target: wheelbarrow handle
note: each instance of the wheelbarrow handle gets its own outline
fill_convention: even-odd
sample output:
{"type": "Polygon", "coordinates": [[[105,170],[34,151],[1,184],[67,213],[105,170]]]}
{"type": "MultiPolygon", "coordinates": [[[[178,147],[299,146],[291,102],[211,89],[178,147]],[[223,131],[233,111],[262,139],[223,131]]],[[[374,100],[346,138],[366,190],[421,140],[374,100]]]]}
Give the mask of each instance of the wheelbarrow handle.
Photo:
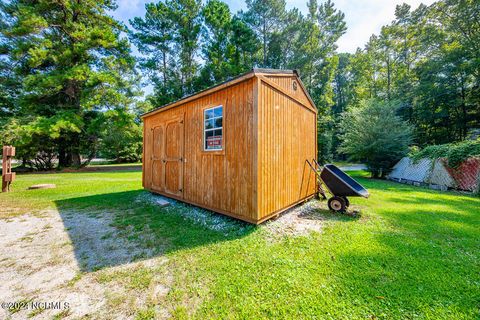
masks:
{"type": "Polygon", "coordinates": [[[322,186],[324,183],[321,178],[320,174],[322,170],[321,166],[319,166],[317,161],[314,159],[313,158],[313,163],[317,166],[315,167],[313,166],[311,162],[308,159],[306,160],[310,167],[315,173],[317,177],[318,184],[318,188],[317,193],[319,193],[322,197],[323,199],[327,199],[325,191],[322,186]],[[316,167],[318,166],[319,168],[317,169],[316,167]]]}
{"type": "Polygon", "coordinates": [[[315,167],[314,167],[312,163],[307,159],[306,161],[310,167],[318,176],[320,175],[320,171],[315,167]]]}

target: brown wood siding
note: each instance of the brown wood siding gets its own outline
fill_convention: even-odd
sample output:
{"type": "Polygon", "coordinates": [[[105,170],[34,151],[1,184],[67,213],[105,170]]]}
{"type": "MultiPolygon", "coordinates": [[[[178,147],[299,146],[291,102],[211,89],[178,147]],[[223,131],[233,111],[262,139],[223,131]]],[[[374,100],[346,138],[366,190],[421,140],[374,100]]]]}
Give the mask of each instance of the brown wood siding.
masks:
{"type": "Polygon", "coordinates": [[[314,112],[316,108],[312,104],[307,97],[300,84],[300,80],[295,76],[268,75],[265,75],[265,77],[275,83],[282,88],[284,92],[291,96],[296,98],[306,105],[310,107],[314,112]],[[297,82],[296,91],[294,88],[294,82],[297,82]]]}
{"type": "Polygon", "coordinates": [[[200,94],[169,106],[165,109],[160,109],[144,117],[144,151],[143,184],[146,189],[254,223],[259,223],[303,200],[313,196],[316,190],[315,176],[305,161],[316,157],[316,109],[304,91],[299,79],[291,74],[270,74],[262,73],[243,77],[200,94]],[[203,130],[203,110],[223,104],[223,151],[204,151],[203,130]],[[293,89],[293,81],[298,81],[297,90],[293,89]],[[159,141],[171,141],[163,147],[159,141]],[[180,174],[181,180],[175,179],[180,174]]]}
{"type": "Polygon", "coordinates": [[[313,195],[316,190],[315,176],[305,161],[316,157],[316,114],[313,110],[302,105],[298,100],[311,107],[311,105],[299,86],[295,92],[291,92],[287,89],[291,84],[292,79],[288,77],[267,77],[285,90],[280,91],[264,81],[260,81],[258,92],[259,97],[258,110],[258,171],[257,192],[259,220],[269,216],[313,195]]]}
{"type": "Polygon", "coordinates": [[[251,222],[257,221],[256,208],[253,195],[255,186],[253,164],[255,155],[253,151],[254,134],[253,119],[254,112],[253,89],[254,78],[249,78],[244,81],[161,112],[145,117],[144,152],[144,187],[160,193],[164,192],[152,189],[152,147],[154,142],[152,129],[166,123],[173,118],[184,117],[184,132],[183,193],[175,196],[188,202],[235,216],[251,222]],[[223,143],[224,149],[220,151],[203,151],[203,110],[223,104],[223,143]]]}

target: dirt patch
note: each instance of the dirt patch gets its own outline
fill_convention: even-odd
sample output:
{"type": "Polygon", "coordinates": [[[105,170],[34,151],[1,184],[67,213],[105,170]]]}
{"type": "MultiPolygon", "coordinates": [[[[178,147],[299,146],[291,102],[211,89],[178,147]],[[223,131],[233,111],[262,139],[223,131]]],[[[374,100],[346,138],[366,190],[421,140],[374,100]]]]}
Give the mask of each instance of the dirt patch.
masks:
{"type": "MultiPolygon", "coordinates": [[[[30,317],[39,319],[50,318],[61,313],[63,318],[72,319],[91,317],[97,319],[134,318],[136,313],[152,301],[161,302],[168,292],[171,279],[165,264],[167,260],[164,256],[142,246],[128,235],[133,235],[133,230],[122,230],[122,235],[112,226],[113,212],[91,212],[69,211],[60,213],[55,209],[41,211],[41,215],[25,215],[5,220],[0,220],[0,267],[0,302],[61,302],[62,308],[39,310],[31,307],[14,310],[0,309],[0,319],[23,319],[30,317]],[[138,273],[137,280],[141,285],[132,285],[129,275],[138,273]],[[138,256],[145,257],[142,261],[132,262],[138,256]],[[69,307],[64,309],[64,303],[69,307]]],[[[157,316],[168,317],[168,310],[157,310],[157,316]]]]}
{"type": "Polygon", "coordinates": [[[54,184],[36,184],[38,185],[33,185],[27,188],[30,190],[41,189],[45,189],[56,188],[56,185],[54,184]]]}
{"type": "Polygon", "coordinates": [[[344,215],[330,212],[325,202],[314,199],[308,201],[282,213],[277,219],[272,219],[258,226],[255,226],[230,217],[178,201],[148,192],[143,192],[137,197],[135,201],[142,204],[149,203],[160,207],[166,199],[171,205],[164,208],[166,213],[171,214],[179,215],[186,219],[211,230],[221,232],[226,236],[234,234],[237,235],[242,235],[255,228],[259,228],[262,232],[266,232],[268,239],[290,236],[304,236],[310,234],[310,232],[321,232],[327,220],[337,220],[347,217],[354,217],[358,215],[358,210],[352,205],[344,215]]]}
{"type": "Polygon", "coordinates": [[[334,221],[363,220],[363,216],[358,206],[352,205],[343,213],[336,213],[329,210],[326,201],[321,201],[316,199],[312,199],[307,202],[297,206],[280,214],[279,218],[270,220],[260,226],[267,235],[267,240],[274,240],[286,237],[304,236],[308,235],[312,232],[321,232],[327,223],[334,221]]]}
{"type": "Polygon", "coordinates": [[[318,214],[325,211],[324,205],[319,200],[311,200],[303,204],[297,206],[280,214],[278,218],[267,221],[262,227],[265,232],[271,237],[298,236],[307,235],[311,232],[321,232],[324,225],[324,218],[323,214],[318,214]]]}
{"type": "MultiPolygon", "coordinates": [[[[180,202],[172,199],[168,199],[171,205],[165,208],[168,213],[173,214],[180,215],[184,218],[203,226],[211,230],[222,232],[226,235],[234,234],[243,234],[254,228],[259,228],[267,233],[269,237],[307,235],[311,232],[321,232],[324,225],[325,215],[332,215],[327,209],[325,204],[317,200],[311,200],[303,204],[297,206],[281,214],[277,219],[273,219],[266,222],[257,227],[247,223],[207,210],[180,202]]],[[[147,192],[144,192],[137,197],[136,202],[143,203],[149,203],[160,206],[165,199],[164,197],[147,192]]]]}

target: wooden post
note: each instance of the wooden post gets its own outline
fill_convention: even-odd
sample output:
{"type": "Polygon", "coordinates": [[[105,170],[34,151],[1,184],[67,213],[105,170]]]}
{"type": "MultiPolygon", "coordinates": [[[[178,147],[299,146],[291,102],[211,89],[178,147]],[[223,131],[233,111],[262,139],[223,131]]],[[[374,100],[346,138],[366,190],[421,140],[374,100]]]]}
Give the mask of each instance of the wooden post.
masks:
{"type": "Polygon", "coordinates": [[[6,192],[10,191],[10,185],[15,179],[15,173],[11,171],[11,160],[14,155],[15,157],[15,147],[11,146],[3,146],[3,152],[2,173],[2,192],[6,192]]]}

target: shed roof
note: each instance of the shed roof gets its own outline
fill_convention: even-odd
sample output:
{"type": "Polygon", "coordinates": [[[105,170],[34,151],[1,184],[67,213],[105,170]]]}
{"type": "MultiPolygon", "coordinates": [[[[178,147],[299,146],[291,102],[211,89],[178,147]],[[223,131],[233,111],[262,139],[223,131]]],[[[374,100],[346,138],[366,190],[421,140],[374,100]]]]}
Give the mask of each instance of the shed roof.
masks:
{"type": "Polygon", "coordinates": [[[190,95],[188,95],[180,99],[170,103],[163,105],[145,113],[140,116],[142,118],[156,113],[168,108],[168,109],[176,106],[196,99],[208,94],[215,92],[224,88],[230,86],[248,79],[258,74],[259,75],[264,74],[295,75],[299,80],[300,85],[307,97],[311,104],[316,108],[316,107],[308,92],[301,81],[297,70],[270,69],[266,68],[254,68],[249,71],[234,77],[223,82],[190,95]]]}

